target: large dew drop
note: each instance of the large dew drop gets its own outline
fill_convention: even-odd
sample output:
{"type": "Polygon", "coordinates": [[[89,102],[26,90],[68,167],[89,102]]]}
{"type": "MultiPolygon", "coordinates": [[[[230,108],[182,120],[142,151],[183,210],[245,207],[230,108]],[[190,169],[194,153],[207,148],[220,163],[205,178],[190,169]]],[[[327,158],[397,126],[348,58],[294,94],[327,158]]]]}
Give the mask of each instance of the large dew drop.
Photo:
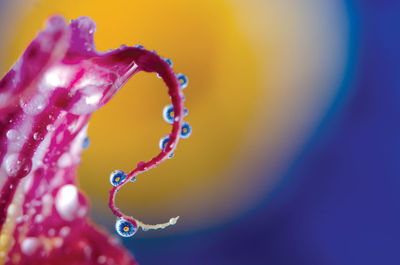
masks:
{"type": "Polygon", "coordinates": [[[55,206],[60,216],[65,220],[71,221],[71,220],[75,219],[78,213],[79,205],[78,190],[76,186],[71,184],[67,184],[60,188],[56,196],[55,201],[55,206]]]}
{"type": "Polygon", "coordinates": [[[136,228],[133,224],[126,220],[122,219],[118,219],[116,222],[115,227],[117,233],[122,237],[129,237],[133,236],[136,232],[136,228]]]}

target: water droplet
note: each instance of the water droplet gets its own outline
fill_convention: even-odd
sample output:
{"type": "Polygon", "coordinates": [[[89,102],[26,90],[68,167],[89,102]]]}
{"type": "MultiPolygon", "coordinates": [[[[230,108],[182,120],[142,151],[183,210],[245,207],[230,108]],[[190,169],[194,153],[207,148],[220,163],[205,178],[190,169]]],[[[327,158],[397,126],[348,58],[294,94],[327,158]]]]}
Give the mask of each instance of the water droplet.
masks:
{"type": "Polygon", "coordinates": [[[43,140],[43,136],[40,134],[42,133],[36,132],[33,134],[33,139],[37,141],[43,140]]]}
{"type": "Polygon", "coordinates": [[[136,232],[136,227],[130,222],[126,220],[122,219],[118,219],[116,222],[115,227],[116,231],[120,236],[125,237],[129,237],[133,236],[136,232]]]}
{"type": "Polygon", "coordinates": [[[11,130],[7,131],[6,137],[11,141],[19,140],[20,137],[19,132],[13,129],[9,129],[11,130]]]}
{"type": "Polygon", "coordinates": [[[142,227],[141,227],[142,229],[142,231],[146,232],[150,229],[142,227]]]}
{"type": "Polygon", "coordinates": [[[163,117],[166,122],[170,124],[172,124],[174,120],[174,114],[173,105],[171,104],[169,104],[165,106],[163,110],[163,117]]]}
{"type": "Polygon", "coordinates": [[[31,237],[27,237],[22,241],[21,248],[22,253],[23,253],[26,255],[30,255],[34,254],[37,249],[38,249],[40,242],[37,238],[31,237]]]}
{"type": "Polygon", "coordinates": [[[134,45],[133,47],[139,48],[143,49],[145,47],[142,45],[134,45]]]}
{"type": "Polygon", "coordinates": [[[59,232],[59,234],[61,237],[65,237],[69,234],[71,229],[69,227],[65,226],[61,228],[59,232]]]}
{"type": "Polygon", "coordinates": [[[172,60],[168,58],[163,59],[167,62],[170,67],[174,66],[173,65],[172,60]]]}
{"type": "Polygon", "coordinates": [[[83,149],[87,149],[90,145],[90,141],[89,137],[85,137],[83,141],[82,146],[83,149]]]}
{"type": "Polygon", "coordinates": [[[51,132],[54,131],[54,126],[51,124],[50,124],[46,126],[47,131],[51,132]]]}
{"type": "Polygon", "coordinates": [[[110,175],[110,182],[114,187],[119,185],[121,183],[126,179],[126,175],[123,171],[119,170],[114,170],[110,175]]]}
{"type": "Polygon", "coordinates": [[[177,218],[170,218],[169,223],[171,225],[175,225],[177,221],[177,218]]]}
{"type": "Polygon", "coordinates": [[[192,132],[192,129],[189,123],[185,122],[184,122],[181,129],[180,137],[181,139],[185,139],[189,138],[192,132]]]}
{"type": "Polygon", "coordinates": [[[167,135],[163,137],[160,140],[159,144],[159,148],[162,150],[164,150],[166,146],[169,141],[170,138],[169,135],[167,135]]]}
{"type": "Polygon", "coordinates": [[[37,214],[39,215],[36,215],[34,220],[36,224],[37,223],[41,223],[43,220],[43,216],[41,214],[37,214]]]}
{"type": "MultiPolygon", "coordinates": [[[[179,121],[179,116],[175,117],[174,116],[174,109],[172,104],[167,104],[163,109],[163,117],[166,122],[170,124],[173,124],[174,120],[177,121],[179,121]]],[[[188,111],[189,112],[187,108],[184,108],[184,117],[186,117],[188,115],[188,111]]]]}
{"type": "Polygon", "coordinates": [[[32,163],[31,159],[23,157],[19,159],[19,154],[15,153],[11,154],[9,154],[5,159],[4,166],[7,174],[11,177],[17,177],[21,178],[26,176],[31,171],[32,163]]]}
{"type": "MultiPolygon", "coordinates": [[[[163,150],[164,150],[169,141],[170,137],[169,139],[169,135],[168,135],[164,136],[164,137],[160,139],[159,146],[160,149],[163,150]]],[[[174,153],[171,153],[168,157],[168,158],[172,158],[174,155],[174,153]]]]}
{"type": "Polygon", "coordinates": [[[178,76],[176,76],[180,85],[181,89],[183,89],[187,87],[188,83],[188,78],[184,75],[180,73],[178,74],[176,75],[178,76]]]}
{"type": "Polygon", "coordinates": [[[48,102],[48,100],[44,95],[40,94],[39,94],[27,101],[21,99],[20,101],[20,105],[23,110],[26,114],[35,115],[36,115],[43,111],[48,102]]]}
{"type": "Polygon", "coordinates": [[[136,177],[133,177],[131,180],[131,182],[135,182],[136,181],[136,177]]]}
{"type": "Polygon", "coordinates": [[[78,191],[77,187],[71,184],[67,184],[67,185],[62,186],[57,193],[55,200],[55,208],[56,208],[59,215],[65,220],[71,221],[72,220],[77,216],[77,212],[79,208],[79,204],[78,191]]]}
{"type": "MultiPolygon", "coordinates": [[[[7,215],[11,216],[15,215],[15,214],[17,210],[16,208],[17,208],[15,204],[13,203],[11,204],[10,204],[7,210],[7,215]]],[[[10,185],[10,189],[14,188],[12,186],[14,185],[10,185]]]]}

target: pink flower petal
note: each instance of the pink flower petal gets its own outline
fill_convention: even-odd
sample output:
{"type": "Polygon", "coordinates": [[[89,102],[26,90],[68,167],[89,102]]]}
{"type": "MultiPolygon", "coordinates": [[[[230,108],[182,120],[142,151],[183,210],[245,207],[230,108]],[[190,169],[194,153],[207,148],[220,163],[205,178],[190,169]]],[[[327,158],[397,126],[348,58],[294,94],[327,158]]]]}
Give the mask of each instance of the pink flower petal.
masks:
{"type": "Polygon", "coordinates": [[[122,181],[110,191],[110,208],[117,217],[132,224],[136,230],[139,225],[144,229],[161,228],[176,223],[173,217],[169,223],[153,226],[145,225],[135,219],[120,212],[114,203],[115,195],[120,188],[141,173],[154,167],[169,157],[176,147],[182,127],[184,114],[183,101],[183,94],[178,80],[167,62],[156,54],[139,47],[125,47],[109,52],[97,52],[92,38],[96,28],[95,24],[90,18],[80,17],[67,25],[62,17],[55,16],[50,18],[45,29],[39,33],[31,43],[18,61],[0,82],[0,230],[0,261],[10,264],[137,264],[133,258],[113,236],[108,235],[95,226],[88,217],[88,203],[85,197],[76,186],[77,172],[83,145],[85,141],[87,125],[91,114],[109,101],[130,77],[140,71],[157,72],[167,85],[175,115],[168,143],[159,154],[147,163],[142,162],[122,181]]]}

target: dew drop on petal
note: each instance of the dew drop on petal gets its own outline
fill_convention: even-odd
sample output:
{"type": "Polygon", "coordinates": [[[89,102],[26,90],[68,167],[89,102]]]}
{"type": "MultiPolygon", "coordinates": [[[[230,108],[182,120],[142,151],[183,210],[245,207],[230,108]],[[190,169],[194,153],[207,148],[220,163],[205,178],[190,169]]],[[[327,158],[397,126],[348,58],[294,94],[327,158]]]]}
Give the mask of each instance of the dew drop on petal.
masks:
{"type": "Polygon", "coordinates": [[[19,158],[19,154],[17,153],[14,153],[10,154],[5,157],[4,166],[7,174],[11,177],[19,177],[21,178],[26,176],[31,170],[32,164],[32,160],[28,158],[19,158]]]}
{"type": "Polygon", "coordinates": [[[37,214],[39,215],[36,215],[34,220],[36,224],[37,223],[41,223],[43,220],[43,216],[41,214],[37,214]]]}
{"type": "Polygon", "coordinates": [[[61,228],[59,232],[59,234],[61,237],[65,237],[69,234],[71,229],[67,226],[65,226],[61,228]]]}
{"type": "Polygon", "coordinates": [[[46,126],[47,131],[51,132],[54,131],[54,126],[50,124],[46,126]]]}
{"type": "Polygon", "coordinates": [[[40,242],[37,238],[31,237],[27,237],[22,241],[21,248],[22,253],[23,253],[26,255],[30,255],[34,254],[37,249],[38,249],[40,242]]]}
{"type": "Polygon", "coordinates": [[[163,117],[166,122],[170,124],[172,124],[174,120],[174,109],[172,104],[170,104],[166,105],[163,109],[163,117]]]}
{"type": "Polygon", "coordinates": [[[90,141],[89,137],[85,137],[83,141],[82,146],[83,149],[87,149],[90,145],[90,141]]]}
{"type": "Polygon", "coordinates": [[[166,146],[169,141],[170,138],[169,135],[165,135],[167,136],[162,137],[159,142],[159,146],[160,150],[164,150],[166,146]]]}
{"type": "Polygon", "coordinates": [[[114,187],[119,185],[121,183],[126,179],[126,175],[123,171],[119,170],[114,170],[110,175],[110,182],[114,187]]]}
{"type": "Polygon", "coordinates": [[[185,139],[189,138],[191,134],[192,130],[190,124],[186,122],[184,122],[181,129],[180,138],[185,139]]]}
{"type": "Polygon", "coordinates": [[[115,228],[117,233],[122,237],[129,237],[133,236],[136,232],[136,229],[134,225],[128,221],[123,219],[119,219],[116,221],[115,228]]]}
{"type": "Polygon", "coordinates": [[[14,141],[19,139],[20,137],[19,132],[17,130],[11,129],[8,132],[7,130],[6,136],[10,141],[14,141]]]}
{"type": "Polygon", "coordinates": [[[37,141],[43,140],[43,138],[41,134],[42,133],[36,132],[33,134],[33,139],[37,141]]]}
{"type": "Polygon", "coordinates": [[[69,220],[68,221],[72,220],[76,217],[79,206],[78,191],[78,190],[76,186],[71,184],[67,184],[60,188],[56,196],[55,201],[55,207],[60,216],[65,220],[69,220]]]}
{"type": "Polygon", "coordinates": [[[47,104],[48,103],[48,99],[43,95],[41,94],[39,94],[27,101],[23,100],[20,101],[20,105],[24,112],[25,113],[31,115],[36,115],[42,112],[47,104]]]}
{"type": "Polygon", "coordinates": [[[174,66],[173,65],[172,60],[168,58],[163,59],[167,62],[170,67],[174,66]]]}
{"type": "Polygon", "coordinates": [[[186,88],[188,84],[188,78],[184,75],[180,73],[178,75],[177,73],[177,78],[181,88],[182,89],[186,88]]]}

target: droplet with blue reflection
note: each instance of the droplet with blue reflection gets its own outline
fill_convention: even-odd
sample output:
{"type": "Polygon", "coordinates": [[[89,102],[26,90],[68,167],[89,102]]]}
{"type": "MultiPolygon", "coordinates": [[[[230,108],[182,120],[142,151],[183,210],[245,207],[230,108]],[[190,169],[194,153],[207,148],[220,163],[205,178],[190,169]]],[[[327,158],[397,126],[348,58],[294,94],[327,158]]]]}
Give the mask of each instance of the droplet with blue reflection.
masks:
{"type": "Polygon", "coordinates": [[[119,170],[114,170],[110,175],[110,182],[114,187],[117,186],[125,180],[127,176],[126,175],[123,171],[119,170]]]}
{"type": "Polygon", "coordinates": [[[192,132],[192,129],[189,123],[185,122],[184,122],[181,129],[180,137],[181,139],[185,139],[189,138],[192,132]]]}
{"type": "Polygon", "coordinates": [[[90,145],[90,141],[89,137],[85,137],[83,141],[82,146],[83,149],[87,149],[90,145]]]}
{"type": "MultiPolygon", "coordinates": [[[[170,124],[173,124],[174,120],[174,109],[172,104],[169,104],[165,106],[163,110],[163,117],[166,122],[170,124]]],[[[184,108],[184,117],[186,117],[187,116],[189,112],[187,108],[184,108]]]]}
{"type": "Polygon", "coordinates": [[[181,88],[182,89],[186,88],[188,84],[188,78],[184,75],[180,73],[178,75],[177,73],[177,78],[181,88]]]}
{"type": "MultiPolygon", "coordinates": [[[[159,142],[159,146],[160,150],[164,150],[169,141],[170,138],[169,135],[165,135],[167,136],[162,137],[159,142]]],[[[168,158],[172,158],[174,155],[174,153],[171,153],[168,157],[168,158]]]]}
{"type": "Polygon", "coordinates": [[[117,233],[122,237],[129,237],[133,236],[136,232],[136,227],[130,222],[126,220],[122,219],[118,219],[116,222],[115,227],[117,233]]]}

